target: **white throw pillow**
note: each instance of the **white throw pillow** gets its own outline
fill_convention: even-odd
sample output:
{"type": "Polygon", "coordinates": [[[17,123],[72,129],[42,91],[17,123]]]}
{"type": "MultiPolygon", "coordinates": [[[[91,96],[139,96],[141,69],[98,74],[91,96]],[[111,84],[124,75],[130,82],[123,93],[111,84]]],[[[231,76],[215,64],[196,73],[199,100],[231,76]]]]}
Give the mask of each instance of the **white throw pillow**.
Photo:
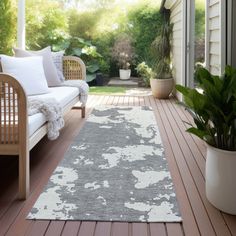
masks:
{"type": "Polygon", "coordinates": [[[4,55],[0,55],[2,68],[3,72],[8,74],[12,76],[17,80],[18,80],[24,89],[27,95],[35,95],[39,94],[48,93],[49,91],[46,78],[44,73],[43,62],[43,58],[39,56],[33,57],[28,57],[20,58],[12,57],[4,55]]]}
{"type": "Polygon", "coordinates": [[[63,61],[64,51],[59,51],[57,52],[52,52],[52,57],[54,64],[55,65],[57,70],[57,74],[61,82],[64,82],[65,80],[63,73],[63,61]]]}
{"type": "Polygon", "coordinates": [[[45,74],[49,88],[51,86],[57,86],[61,84],[61,82],[57,74],[57,70],[56,67],[53,62],[51,50],[50,46],[38,51],[27,51],[22,49],[16,48],[13,49],[16,57],[21,57],[38,56],[42,56],[43,58],[43,63],[45,74]]]}

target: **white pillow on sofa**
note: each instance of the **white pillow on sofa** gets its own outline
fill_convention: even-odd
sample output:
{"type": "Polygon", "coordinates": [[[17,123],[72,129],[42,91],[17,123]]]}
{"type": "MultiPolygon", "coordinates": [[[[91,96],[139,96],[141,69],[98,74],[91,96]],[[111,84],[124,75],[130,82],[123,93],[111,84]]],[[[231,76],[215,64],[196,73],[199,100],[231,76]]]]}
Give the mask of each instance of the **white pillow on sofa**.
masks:
{"type": "Polygon", "coordinates": [[[49,88],[51,86],[58,86],[62,83],[61,82],[57,74],[57,70],[56,67],[53,62],[51,49],[50,46],[38,51],[28,51],[21,49],[17,48],[13,48],[14,52],[16,57],[25,57],[38,56],[42,56],[43,58],[43,63],[45,74],[49,88]]]}
{"type": "Polygon", "coordinates": [[[22,86],[24,88],[27,95],[34,95],[48,93],[49,91],[46,78],[44,73],[43,62],[43,58],[39,56],[33,57],[24,57],[20,58],[12,57],[4,55],[0,55],[1,60],[1,64],[3,72],[8,74],[14,77],[22,86]]]}

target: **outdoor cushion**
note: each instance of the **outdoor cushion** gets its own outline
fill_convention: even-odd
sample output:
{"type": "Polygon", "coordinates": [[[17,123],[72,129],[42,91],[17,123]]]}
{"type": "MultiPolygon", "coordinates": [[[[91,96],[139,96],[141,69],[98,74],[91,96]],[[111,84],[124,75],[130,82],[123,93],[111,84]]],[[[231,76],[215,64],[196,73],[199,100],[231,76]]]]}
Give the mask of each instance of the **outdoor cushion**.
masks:
{"type": "Polygon", "coordinates": [[[79,95],[79,89],[75,87],[66,87],[63,86],[59,87],[55,87],[49,88],[49,93],[40,95],[32,96],[28,97],[30,98],[37,99],[48,99],[53,98],[63,107],[64,107],[77,96],[79,95]]]}
{"type": "Polygon", "coordinates": [[[52,86],[57,86],[61,84],[61,82],[57,74],[57,70],[55,65],[54,65],[52,57],[51,48],[49,47],[47,47],[39,51],[27,51],[22,49],[16,48],[13,49],[16,57],[27,57],[38,56],[42,56],[43,58],[43,62],[44,70],[47,81],[49,87],[52,86]]]}
{"type": "MultiPolygon", "coordinates": [[[[47,94],[40,95],[34,96],[29,96],[29,98],[37,99],[41,99],[45,100],[54,98],[58,104],[63,108],[69,103],[76,97],[79,95],[79,91],[78,88],[72,87],[55,87],[53,88],[49,88],[50,92],[47,94]]],[[[30,115],[28,120],[29,126],[29,137],[33,135],[37,129],[38,130],[41,126],[43,126],[46,121],[46,120],[45,116],[42,113],[38,113],[31,116],[30,115]]]]}
{"type": "Polygon", "coordinates": [[[17,58],[4,55],[0,55],[1,59],[1,64],[3,72],[9,74],[17,79],[25,90],[25,91],[27,95],[32,95],[48,93],[49,89],[47,85],[47,82],[45,77],[43,65],[43,61],[42,57],[36,56],[38,57],[33,57],[17,58]]]}
{"type": "Polygon", "coordinates": [[[64,51],[59,51],[57,52],[52,52],[52,56],[53,62],[56,67],[57,71],[57,74],[61,82],[64,82],[65,80],[63,73],[63,61],[64,51]]]}

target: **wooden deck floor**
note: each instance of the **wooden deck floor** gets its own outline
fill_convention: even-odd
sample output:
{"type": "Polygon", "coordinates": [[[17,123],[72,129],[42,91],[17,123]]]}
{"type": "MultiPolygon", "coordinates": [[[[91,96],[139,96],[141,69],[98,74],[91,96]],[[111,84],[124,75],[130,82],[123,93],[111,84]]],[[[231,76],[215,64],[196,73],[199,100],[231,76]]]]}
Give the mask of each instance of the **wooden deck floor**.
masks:
{"type": "Polygon", "coordinates": [[[188,114],[180,107],[175,104],[175,100],[157,100],[150,97],[112,96],[97,96],[93,95],[89,97],[88,106],[89,113],[95,105],[101,104],[124,105],[136,106],[143,105],[152,106],[155,113],[157,122],[159,127],[166,154],[176,191],[178,201],[183,219],[183,223],[138,223],[98,222],[60,221],[35,221],[25,220],[26,216],[47,182],[51,174],[63,156],[66,150],[73,139],[78,133],[85,121],[81,119],[80,113],[76,110],[72,110],[66,117],[66,126],[62,131],[58,140],[54,141],[49,141],[45,137],[31,152],[31,191],[30,196],[27,201],[21,201],[17,200],[17,158],[13,157],[4,158],[0,158],[0,235],[14,236],[29,235],[37,236],[40,235],[55,236],[59,235],[68,236],[76,235],[81,236],[158,236],[171,235],[175,236],[184,235],[192,236],[199,235],[217,235],[221,236],[236,235],[236,217],[225,214],[214,208],[207,200],[205,195],[204,184],[205,146],[201,141],[185,132],[185,125],[183,120],[190,120],[188,114]]]}

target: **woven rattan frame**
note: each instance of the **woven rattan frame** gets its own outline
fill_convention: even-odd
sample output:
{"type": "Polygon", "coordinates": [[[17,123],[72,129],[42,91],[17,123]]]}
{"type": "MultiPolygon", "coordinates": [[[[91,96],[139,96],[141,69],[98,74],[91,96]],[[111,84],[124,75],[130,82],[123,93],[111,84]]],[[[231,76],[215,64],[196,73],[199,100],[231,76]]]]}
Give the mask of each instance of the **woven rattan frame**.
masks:
{"type": "Polygon", "coordinates": [[[77,57],[73,56],[64,56],[63,59],[63,73],[66,80],[77,80],[77,79],[81,80],[85,80],[86,78],[86,69],[85,65],[81,59],[77,57]]]}

